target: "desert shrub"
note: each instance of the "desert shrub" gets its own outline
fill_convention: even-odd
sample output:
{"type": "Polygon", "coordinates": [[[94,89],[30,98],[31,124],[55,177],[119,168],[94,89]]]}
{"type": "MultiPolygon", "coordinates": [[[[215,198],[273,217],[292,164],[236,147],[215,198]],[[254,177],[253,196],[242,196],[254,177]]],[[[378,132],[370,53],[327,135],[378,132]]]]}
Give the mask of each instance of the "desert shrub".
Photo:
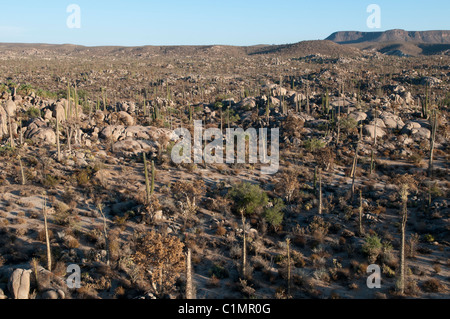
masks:
{"type": "Polygon", "coordinates": [[[317,231],[319,231],[325,235],[328,233],[330,225],[330,223],[326,222],[322,217],[318,216],[314,216],[308,227],[308,231],[312,234],[317,231]]]}
{"type": "Polygon", "coordinates": [[[60,182],[60,178],[58,176],[54,176],[49,174],[47,174],[42,181],[43,186],[44,186],[47,188],[53,188],[57,186],[60,182]]]}
{"type": "Polygon", "coordinates": [[[210,277],[214,277],[213,276],[219,279],[229,278],[229,273],[227,268],[220,264],[214,264],[212,268],[209,271],[209,273],[210,277]]]}
{"type": "Polygon", "coordinates": [[[423,283],[423,290],[427,292],[434,293],[435,293],[439,292],[443,290],[443,286],[437,279],[433,278],[428,280],[423,283]]]}
{"type": "Polygon", "coordinates": [[[153,231],[151,231],[138,236],[136,244],[136,252],[133,257],[136,264],[142,269],[146,276],[150,279],[154,293],[160,296],[164,295],[172,290],[180,272],[184,269],[184,257],[183,250],[184,244],[177,237],[169,235],[164,236],[153,231]]]}
{"type": "Polygon", "coordinates": [[[235,202],[235,207],[237,212],[243,210],[245,214],[251,214],[259,212],[263,206],[267,205],[268,201],[268,197],[264,190],[263,190],[257,185],[252,184],[245,182],[236,185],[230,190],[228,194],[235,202]]]}
{"type": "Polygon", "coordinates": [[[381,252],[383,246],[379,237],[376,234],[371,236],[366,237],[365,241],[362,247],[362,251],[368,256],[369,262],[374,263],[381,252]]]}
{"type": "MultiPolygon", "coordinates": [[[[40,242],[44,242],[45,244],[46,240],[46,234],[44,229],[42,229],[38,232],[38,236],[37,238],[40,242]]],[[[51,240],[53,238],[53,234],[52,230],[49,229],[48,231],[49,239],[51,240]]]]}
{"type": "Polygon", "coordinates": [[[194,196],[198,198],[202,197],[206,192],[206,187],[204,182],[201,178],[196,180],[187,182],[188,181],[178,181],[174,183],[171,187],[172,192],[174,196],[174,197],[178,199],[183,198],[187,195],[192,196],[194,196]]]}
{"type": "Polygon", "coordinates": [[[211,288],[218,287],[220,286],[220,279],[218,278],[214,275],[212,275],[208,280],[206,284],[207,286],[211,288]]]}
{"type": "Polygon", "coordinates": [[[33,106],[29,108],[26,112],[26,114],[27,114],[29,118],[37,118],[41,116],[41,113],[39,109],[40,108],[34,107],[33,106]]]}
{"type": "Polygon", "coordinates": [[[324,147],[320,149],[315,153],[315,159],[319,166],[321,168],[324,170],[329,171],[327,170],[334,168],[335,156],[336,158],[335,153],[331,148],[327,147],[324,147]]]}
{"type": "Polygon", "coordinates": [[[424,159],[424,154],[421,152],[414,152],[409,156],[408,160],[414,164],[417,165],[421,163],[424,159]]]}
{"type": "Polygon", "coordinates": [[[216,230],[216,235],[220,236],[224,236],[226,233],[227,232],[225,227],[224,227],[220,225],[219,225],[216,230]]]}
{"type": "Polygon", "coordinates": [[[83,187],[84,186],[88,185],[88,184],[90,180],[90,172],[87,170],[80,170],[76,175],[76,180],[79,186],[83,187]]]}
{"type": "Polygon", "coordinates": [[[286,171],[281,174],[279,180],[276,184],[275,187],[275,192],[284,198],[285,198],[287,202],[291,202],[291,201],[294,197],[295,192],[299,189],[300,189],[300,184],[297,178],[299,174],[298,172],[292,171],[286,171]]]}
{"type": "Polygon", "coordinates": [[[306,150],[310,152],[314,152],[319,149],[323,148],[325,145],[325,143],[319,139],[315,138],[311,138],[313,139],[306,140],[304,143],[304,146],[306,150]]]}
{"type": "Polygon", "coordinates": [[[435,241],[435,240],[434,236],[430,234],[427,234],[423,236],[424,241],[428,243],[431,243],[435,241]]]}
{"type": "Polygon", "coordinates": [[[67,237],[65,241],[65,245],[70,249],[78,248],[80,244],[79,245],[79,241],[75,238],[71,236],[67,236],[67,237]]]}
{"type": "Polygon", "coordinates": [[[276,231],[278,231],[283,221],[284,214],[282,210],[286,207],[282,199],[276,198],[273,202],[271,207],[266,208],[264,212],[264,217],[269,224],[276,231]]]}
{"type": "Polygon", "coordinates": [[[283,123],[284,133],[283,135],[287,137],[291,137],[293,136],[299,138],[305,122],[298,117],[291,114],[286,117],[283,123]]]}
{"type": "Polygon", "coordinates": [[[352,117],[346,117],[348,118],[344,118],[340,119],[339,124],[342,130],[347,133],[351,133],[355,132],[356,129],[358,124],[356,120],[352,117]]]}

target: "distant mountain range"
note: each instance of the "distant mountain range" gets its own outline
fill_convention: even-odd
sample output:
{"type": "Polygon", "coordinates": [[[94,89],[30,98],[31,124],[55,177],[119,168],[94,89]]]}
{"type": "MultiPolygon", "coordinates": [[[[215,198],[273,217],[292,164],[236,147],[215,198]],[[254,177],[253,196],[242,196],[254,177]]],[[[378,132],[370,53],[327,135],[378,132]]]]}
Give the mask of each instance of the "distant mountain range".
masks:
{"type": "Polygon", "coordinates": [[[37,56],[46,57],[54,55],[61,56],[77,56],[84,57],[107,56],[122,57],[133,56],[145,58],[157,56],[180,56],[184,57],[195,56],[235,56],[262,55],[292,57],[298,58],[313,54],[318,54],[336,57],[348,57],[361,56],[365,50],[376,51],[387,55],[412,56],[442,54],[450,55],[450,30],[430,31],[408,31],[397,29],[379,32],[340,31],[332,34],[324,40],[303,41],[291,44],[273,45],[236,46],[224,45],[214,45],[148,46],[131,47],[115,46],[106,46],[88,47],[79,45],[65,44],[61,45],[47,44],[0,43],[0,57],[15,56],[37,56]]]}
{"type": "Polygon", "coordinates": [[[326,39],[342,45],[347,45],[355,47],[362,50],[375,50],[385,54],[410,56],[437,54],[450,54],[450,30],[418,31],[407,31],[399,29],[394,29],[380,32],[339,31],[332,34],[326,39]]]}
{"type": "Polygon", "coordinates": [[[341,44],[347,44],[367,42],[408,42],[434,44],[450,44],[450,30],[422,31],[407,31],[399,29],[395,29],[382,32],[370,32],[348,31],[342,31],[333,33],[326,39],[341,44]]]}

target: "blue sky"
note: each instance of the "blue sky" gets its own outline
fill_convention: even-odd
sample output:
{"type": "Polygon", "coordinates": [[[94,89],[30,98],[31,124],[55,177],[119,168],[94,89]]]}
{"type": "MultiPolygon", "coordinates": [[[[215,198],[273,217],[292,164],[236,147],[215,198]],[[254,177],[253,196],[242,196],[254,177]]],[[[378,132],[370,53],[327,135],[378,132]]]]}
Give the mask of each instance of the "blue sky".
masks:
{"type": "Polygon", "coordinates": [[[351,30],[366,31],[380,31],[397,28],[408,30],[425,30],[450,29],[450,1],[446,0],[389,0],[323,0],[270,0],[183,0],[149,1],[61,0],[42,1],[22,0],[6,1],[0,0],[1,15],[0,20],[0,42],[53,43],[71,43],[91,46],[96,45],[188,45],[221,44],[240,45],[293,43],[303,40],[323,39],[335,31],[351,30]],[[381,7],[381,29],[369,29],[365,23],[369,15],[366,11],[367,6],[373,3],[381,7]],[[66,22],[70,14],[65,11],[69,4],[77,4],[81,9],[81,29],[68,29],[66,22]]]}

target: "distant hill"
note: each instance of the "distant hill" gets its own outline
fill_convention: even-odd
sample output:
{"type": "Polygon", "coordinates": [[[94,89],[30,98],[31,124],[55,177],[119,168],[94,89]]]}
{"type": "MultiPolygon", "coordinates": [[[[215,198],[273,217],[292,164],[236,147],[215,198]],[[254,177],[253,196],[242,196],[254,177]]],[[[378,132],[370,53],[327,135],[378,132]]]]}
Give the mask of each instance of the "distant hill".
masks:
{"type": "Polygon", "coordinates": [[[342,31],[333,33],[326,39],[340,44],[348,44],[366,42],[408,42],[434,44],[450,44],[450,30],[422,31],[407,31],[399,29],[395,29],[382,32],[369,32],[347,31],[342,31]]]}
{"type": "Polygon", "coordinates": [[[282,45],[276,45],[266,46],[260,47],[249,54],[274,54],[284,56],[299,57],[308,55],[313,54],[319,54],[338,57],[357,56],[361,54],[361,52],[352,48],[340,45],[328,40],[314,40],[310,41],[302,41],[297,43],[282,45]]]}
{"type": "Polygon", "coordinates": [[[0,54],[4,56],[8,55],[21,56],[38,56],[43,57],[56,54],[61,56],[99,57],[104,56],[123,57],[132,56],[145,58],[155,56],[175,56],[179,57],[198,56],[226,56],[241,57],[251,55],[273,55],[287,57],[300,57],[314,54],[318,54],[336,57],[340,57],[359,56],[362,52],[358,49],[337,44],[331,41],[323,40],[316,40],[312,41],[304,41],[292,44],[274,45],[237,46],[221,45],[207,45],[195,46],[191,45],[169,46],[142,46],[136,47],[104,46],[88,47],[79,45],[63,44],[59,45],[53,44],[32,44],[10,43],[0,43],[0,54]]]}
{"type": "Polygon", "coordinates": [[[356,47],[362,50],[376,50],[384,54],[403,55],[408,55],[415,56],[420,55],[441,54],[446,53],[450,48],[450,30],[418,31],[407,31],[399,29],[378,32],[341,31],[331,34],[326,40],[332,41],[338,44],[356,47]]]}

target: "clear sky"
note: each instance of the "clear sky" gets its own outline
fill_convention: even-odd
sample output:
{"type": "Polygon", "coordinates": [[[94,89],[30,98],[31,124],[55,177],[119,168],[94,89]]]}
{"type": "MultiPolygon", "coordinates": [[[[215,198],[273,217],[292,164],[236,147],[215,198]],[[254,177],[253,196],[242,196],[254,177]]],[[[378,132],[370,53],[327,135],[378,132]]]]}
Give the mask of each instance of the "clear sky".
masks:
{"type": "Polygon", "coordinates": [[[149,45],[188,45],[221,44],[240,45],[293,43],[304,40],[324,39],[334,31],[354,30],[361,31],[382,31],[396,28],[414,31],[446,29],[450,30],[450,0],[444,0],[322,0],[189,0],[144,1],[132,0],[122,1],[88,0],[51,0],[47,1],[35,0],[0,0],[0,42],[53,43],[57,44],[66,43],[86,45],[121,45],[126,46],[149,45]],[[369,4],[378,4],[381,9],[381,29],[369,29],[366,22],[370,14],[365,11],[369,4]],[[66,21],[71,14],[65,11],[70,4],[77,4],[81,10],[81,28],[68,28],[66,21]]]}

